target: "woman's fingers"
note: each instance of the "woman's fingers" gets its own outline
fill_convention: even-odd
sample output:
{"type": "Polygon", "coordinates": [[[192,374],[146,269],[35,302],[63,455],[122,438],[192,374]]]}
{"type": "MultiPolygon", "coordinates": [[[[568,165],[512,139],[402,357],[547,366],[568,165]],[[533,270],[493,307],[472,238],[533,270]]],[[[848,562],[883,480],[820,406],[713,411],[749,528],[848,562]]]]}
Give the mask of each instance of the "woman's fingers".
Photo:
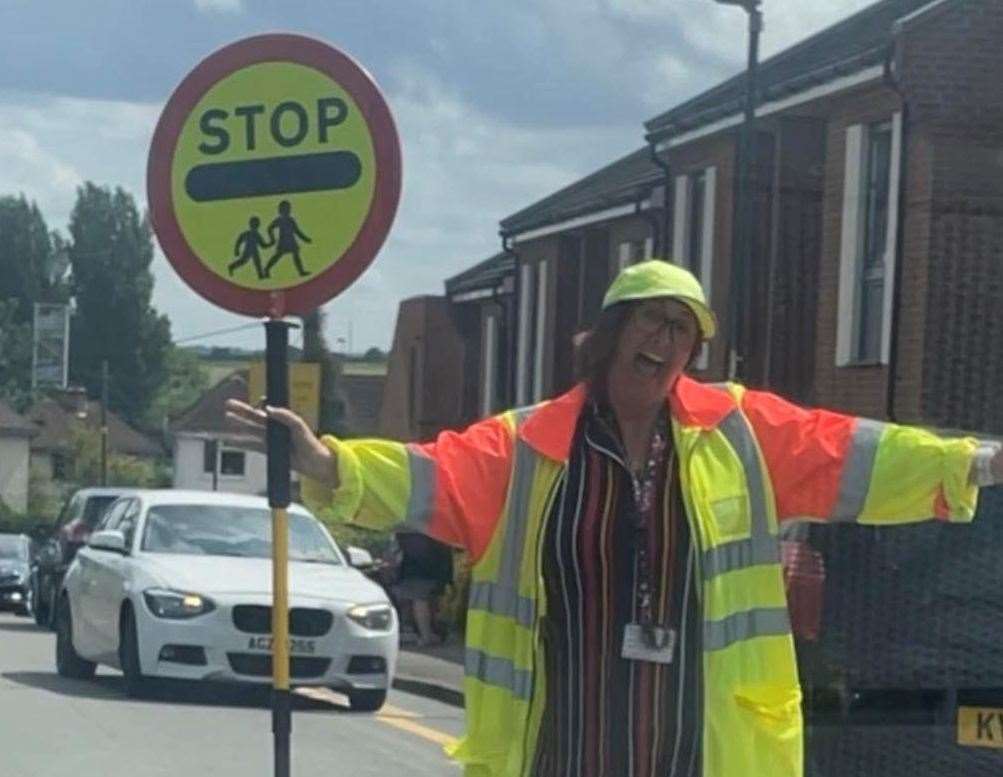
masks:
{"type": "Polygon", "coordinates": [[[281,423],[289,428],[293,431],[308,435],[312,434],[306,424],[299,415],[289,409],[280,407],[266,406],[266,411],[269,417],[281,423]]]}
{"type": "Polygon", "coordinates": [[[226,404],[227,417],[234,416],[247,421],[256,423],[263,426],[267,420],[267,415],[264,411],[239,400],[233,399],[227,399],[226,404]]]}

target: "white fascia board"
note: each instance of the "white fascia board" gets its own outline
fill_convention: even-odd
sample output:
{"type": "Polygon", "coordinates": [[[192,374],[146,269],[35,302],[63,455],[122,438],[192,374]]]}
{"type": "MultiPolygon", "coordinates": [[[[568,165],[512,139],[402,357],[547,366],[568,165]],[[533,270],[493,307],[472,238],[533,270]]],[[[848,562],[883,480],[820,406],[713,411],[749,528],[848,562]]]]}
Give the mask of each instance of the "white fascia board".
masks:
{"type": "MultiPolygon", "coordinates": [[[[512,234],[513,243],[524,243],[542,237],[562,232],[576,228],[633,214],[637,212],[638,206],[634,203],[611,208],[520,233],[512,234]]],[[[650,200],[643,200],[640,205],[641,211],[650,208],[650,200]]]]}
{"type": "MultiPolygon", "coordinates": [[[[848,89],[875,81],[884,77],[884,66],[876,65],[852,74],[835,79],[784,98],[764,103],[755,110],[757,118],[765,117],[848,89]]],[[[669,138],[658,143],[656,151],[661,152],[681,146],[693,141],[741,124],[745,116],[739,113],[685,133],[669,138]]]]}
{"type": "Polygon", "coordinates": [[[498,293],[502,293],[502,286],[495,288],[487,288],[475,290],[450,296],[450,301],[454,303],[459,303],[490,298],[498,293]]]}

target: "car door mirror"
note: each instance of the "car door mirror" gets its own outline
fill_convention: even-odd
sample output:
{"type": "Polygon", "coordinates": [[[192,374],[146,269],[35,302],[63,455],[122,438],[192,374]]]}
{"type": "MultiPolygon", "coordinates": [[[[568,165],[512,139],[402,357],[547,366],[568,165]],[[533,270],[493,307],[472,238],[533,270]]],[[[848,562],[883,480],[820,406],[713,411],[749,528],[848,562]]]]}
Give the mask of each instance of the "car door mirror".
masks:
{"type": "Polygon", "coordinates": [[[102,530],[92,534],[88,543],[90,547],[97,549],[120,553],[124,555],[127,551],[125,538],[122,532],[114,530],[102,530]]]}
{"type": "Polygon", "coordinates": [[[373,565],[373,557],[367,550],[360,548],[351,546],[346,549],[349,563],[353,568],[366,568],[373,565]]]}

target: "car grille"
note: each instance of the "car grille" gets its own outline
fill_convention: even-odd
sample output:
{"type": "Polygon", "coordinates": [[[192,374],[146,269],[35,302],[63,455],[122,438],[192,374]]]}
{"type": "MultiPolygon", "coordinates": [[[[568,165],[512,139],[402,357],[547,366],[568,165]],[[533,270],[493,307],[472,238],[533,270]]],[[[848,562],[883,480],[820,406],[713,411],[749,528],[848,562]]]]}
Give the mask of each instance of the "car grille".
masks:
{"type": "MultiPolygon", "coordinates": [[[[291,636],[312,637],[322,636],[330,631],[333,621],[333,615],[325,610],[306,608],[292,608],[289,612],[289,629],[291,636]]],[[[233,608],[232,619],[236,628],[242,632],[256,634],[271,634],[271,607],[260,605],[238,605],[233,608]]]]}
{"type": "Polygon", "coordinates": [[[0,575],[0,584],[15,583],[19,581],[19,575],[16,573],[4,573],[0,575]]]}
{"type": "MultiPolygon", "coordinates": [[[[238,674],[259,677],[270,676],[272,672],[272,657],[267,654],[253,654],[228,652],[227,656],[231,669],[238,674]]],[[[322,676],[331,664],[331,659],[322,657],[307,657],[295,656],[290,658],[290,677],[298,679],[322,676]]]]}

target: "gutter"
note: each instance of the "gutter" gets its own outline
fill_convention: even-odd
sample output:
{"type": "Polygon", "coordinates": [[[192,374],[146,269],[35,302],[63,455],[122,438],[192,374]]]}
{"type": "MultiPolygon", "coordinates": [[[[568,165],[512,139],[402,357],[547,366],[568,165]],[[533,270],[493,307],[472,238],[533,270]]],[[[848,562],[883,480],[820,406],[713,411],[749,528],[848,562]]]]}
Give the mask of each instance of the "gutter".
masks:
{"type": "Polygon", "coordinates": [[[900,97],[902,105],[902,119],[898,200],[898,214],[895,241],[895,262],[893,295],[891,317],[888,371],[886,393],[886,417],[892,422],[898,422],[896,406],[896,385],[899,357],[898,351],[904,257],[905,224],[907,213],[908,146],[909,134],[909,105],[897,79],[896,66],[900,52],[897,42],[900,27],[895,28],[896,41],[890,46],[884,62],[884,83],[900,97]]]}

